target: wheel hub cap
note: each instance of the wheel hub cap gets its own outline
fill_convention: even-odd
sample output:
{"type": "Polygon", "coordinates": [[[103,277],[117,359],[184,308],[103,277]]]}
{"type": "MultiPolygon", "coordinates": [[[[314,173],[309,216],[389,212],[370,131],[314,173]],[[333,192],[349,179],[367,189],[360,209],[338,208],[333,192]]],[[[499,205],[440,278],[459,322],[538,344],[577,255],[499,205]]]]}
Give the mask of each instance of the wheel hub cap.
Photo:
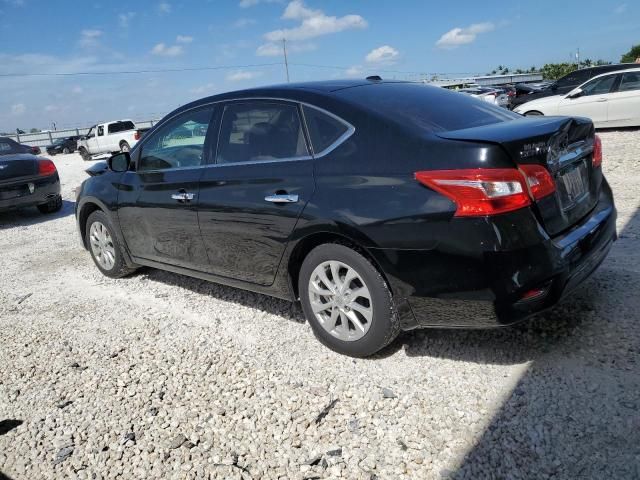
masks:
{"type": "Polygon", "coordinates": [[[90,235],[89,237],[92,254],[101,267],[106,270],[111,270],[115,263],[115,248],[110,234],[107,228],[100,222],[93,222],[90,228],[90,235]]]}
{"type": "Polygon", "coordinates": [[[309,283],[309,297],[312,309],[316,318],[324,329],[336,338],[345,341],[355,341],[361,339],[369,330],[373,317],[373,307],[370,293],[361,276],[351,267],[343,262],[335,261],[326,261],[317,266],[312,273],[309,283]]]}

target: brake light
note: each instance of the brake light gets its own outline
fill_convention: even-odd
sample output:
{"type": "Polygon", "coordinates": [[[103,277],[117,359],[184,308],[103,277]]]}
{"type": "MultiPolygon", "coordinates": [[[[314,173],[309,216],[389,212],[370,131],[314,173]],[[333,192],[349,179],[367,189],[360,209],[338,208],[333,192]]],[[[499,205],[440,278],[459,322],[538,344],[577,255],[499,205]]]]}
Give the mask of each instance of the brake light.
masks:
{"type": "Polygon", "coordinates": [[[595,135],[594,140],[593,152],[592,157],[592,163],[593,167],[601,167],[602,163],[603,156],[602,151],[602,145],[601,138],[597,135],[595,135]]]}
{"type": "Polygon", "coordinates": [[[520,165],[519,167],[526,179],[528,188],[532,198],[537,201],[555,192],[556,188],[555,182],[547,169],[541,165],[529,164],[531,165],[520,165]]]}
{"type": "Polygon", "coordinates": [[[38,174],[41,176],[47,176],[55,174],[57,170],[54,163],[48,159],[38,159],[38,174]]]}
{"type": "Polygon", "coordinates": [[[136,130],[134,134],[134,138],[135,140],[139,140],[140,138],[140,132],[136,130]]]}
{"type": "Polygon", "coordinates": [[[494,215],[520,209],[531,204],[531,200],[527,192],[528,188],[522,173],[516,169],[467,169],[463,170],[440,170],[415,172],[415,178],[424,185],[444,195],[456,203],[457,207],[455,217],[494,215]]]}

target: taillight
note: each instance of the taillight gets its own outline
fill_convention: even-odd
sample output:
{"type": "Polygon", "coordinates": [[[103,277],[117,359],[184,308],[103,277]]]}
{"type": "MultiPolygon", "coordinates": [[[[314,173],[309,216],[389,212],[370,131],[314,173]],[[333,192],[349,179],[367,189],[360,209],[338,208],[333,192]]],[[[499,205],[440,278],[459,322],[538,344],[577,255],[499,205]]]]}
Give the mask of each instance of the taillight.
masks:
{"type": "Polygon", "coordinates": [[[47,176],[52,175],[57,172],[55,165],[51,160],[47,159],[38,159],[38,174],[41,176],[47,176]]]}
{"type": "Polygon", "coordinates": [[[139,140],[140,138],[140,132],[136,130],[134,134],[134,138],[135,140],[139,140]]]}
{"type": "Polygon", "coordinates": [[[520,209],[531,204],[524,177],[521,172],[516,169],[466,169],[464,170],[440,170],[415,172],[415,178],[421,183],[446,196],[457,204],[456,217],[494,215],[520,209]]]}
{"type": "Polygon", "coordinates": [[[528,165],[520,165],[519,168],[523,173],[526,179],[529,190],[533,199],[537,201],[555,192],[556,188],[555,182],[547,169],[541,165],[530,164],[528,165]]]}
{"type": "Polygon", "coordinates": [[[602,151],[602,145],[601,138],[597,135],[595,135],[594,142],[592,158],[592,163],[593,167],[601,167],[603,158],[602,151]]]}

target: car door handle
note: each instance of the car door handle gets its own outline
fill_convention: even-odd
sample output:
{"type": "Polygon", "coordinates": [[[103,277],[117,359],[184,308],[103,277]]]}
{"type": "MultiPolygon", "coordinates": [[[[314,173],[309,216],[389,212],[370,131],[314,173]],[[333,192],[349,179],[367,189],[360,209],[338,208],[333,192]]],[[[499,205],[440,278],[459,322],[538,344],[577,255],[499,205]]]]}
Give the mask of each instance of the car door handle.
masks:
{"type": "Polygon", "coordinates": [[[300,196],[289,194],[275,194],[273,195],[269,195],[265,197],[265,201],[275,203],[293,203],[298,202],[300,196]]]}
{"type": "Polygon", "coordinates": [[[179,192],[171,195],[171,198],[178,201],[183,202],[187,202],[193,200],[195,195],[193,193],[185,192],[179,192]]]}
{"type": "Polygon", "coordinates": [[[600,98],[595,101],[599,102],[606,102],[608,101],[607,98],[600,98]]]}

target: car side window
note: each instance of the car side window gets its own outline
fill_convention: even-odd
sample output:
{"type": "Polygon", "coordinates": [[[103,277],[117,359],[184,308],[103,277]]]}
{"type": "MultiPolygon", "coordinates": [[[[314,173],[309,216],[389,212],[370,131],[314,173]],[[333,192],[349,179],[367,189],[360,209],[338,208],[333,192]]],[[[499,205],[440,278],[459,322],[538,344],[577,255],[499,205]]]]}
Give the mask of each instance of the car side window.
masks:
{"type": "Polygon", "coordinates": [[[640,90],[640,72],[628,72],[623,74],[622,75],[622,79],[618,91],[622,92],[625,91],[629,91],[640,90]]]}
{"type": "Polygon", "coordinates": [[[181,168],[198,166],[204,164],[204,147],[206,136],[213,113],[213,106],[190,111],[181,114],[168,121],[157,130],[150,135],[143,145],[141,151],[137,166],[138,171],[160,170],[176,168],[181,168]]]}
{"type": "Polygon", "coordinates": [[[265,102],[229,103],[224,110],[219,136],[217,157],[216,162],[220,164],[247,162],[266,161],[304,157],[309,155],[297,107],[290,104],[265,102]]]}
{"type": "Polygon", "coordinates": [[[103,136],[104,134],[104,126],[99,126],[98,129],[98,136],[103,136]]]}
{"type": "Polygon", "coordinates": [[[304,115],[314,153],[319,154],[331,146],[337,141],[349,130],[349,126],[344,122],[335,117],[315,108],[307,106],[303,106],[304,115]]]}
{"type": "Polygon", "coordinates": [[[610,75],[595,79],[589,82],[582,87],[583,96],[599,95],[609,93],[611,89],[616,78],[616,75],[610,75]]]}

